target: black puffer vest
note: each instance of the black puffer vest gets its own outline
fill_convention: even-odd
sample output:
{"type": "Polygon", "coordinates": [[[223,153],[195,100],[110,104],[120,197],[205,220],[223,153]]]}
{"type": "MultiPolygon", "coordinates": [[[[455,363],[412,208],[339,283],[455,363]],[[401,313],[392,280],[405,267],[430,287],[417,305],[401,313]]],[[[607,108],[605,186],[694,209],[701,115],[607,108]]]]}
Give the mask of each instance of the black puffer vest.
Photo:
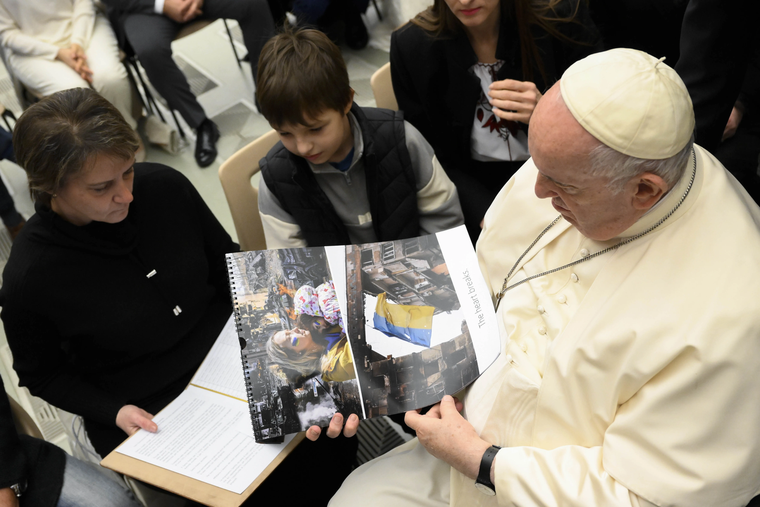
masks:
{"type": "MultiPolygon", "coordinates": [[[[419,227],[416,181],[410,156],[406,147],[405,132],[402,113],[385,109],[371,108],[364,110],[354,103],[351,109],[361,131],[364,145],[363,160],[373,227],[380,242],[419,236],[419,227]]],[[[260,163],[262,176],[269,190],[280,202],[284,210],[294,218],[309,246],[345,245],[351,243],[346,228],[337,214],[333,206],[319,186],[306,160],[290,152],[279,142],[260,163]]]]}

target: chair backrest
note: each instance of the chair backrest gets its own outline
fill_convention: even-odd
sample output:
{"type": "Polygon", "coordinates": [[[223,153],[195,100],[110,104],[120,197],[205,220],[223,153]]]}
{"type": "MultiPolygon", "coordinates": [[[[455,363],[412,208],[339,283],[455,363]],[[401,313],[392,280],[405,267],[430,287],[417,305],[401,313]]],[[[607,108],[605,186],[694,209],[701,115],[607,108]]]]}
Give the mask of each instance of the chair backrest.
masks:
{"type": "MultiPolygon", "coordinates": [[[[26,412],[22,406],[15,401],[12,397],[8,396],[9,401],[14,422],[18,433],[28,435],[40,439],[44,439],[41,431],[30,415],[26,412]]],[[[6,393],[0,393],[0,396],[4,395],[6,393]]]]}
{"type": "Polygon", "coordinates": [[[251,178],[260,171],[259,162],[278,141],[279,137],[276,131],[271,130],[235,153],[219,167],[219,176],[231,213],[241,248],[245,251],[266,249],[266,243],[258,207],[258,191],[251,183],[251,178]]]}
{"type": "Polygon", "coordinates": [[[393,89],[391,77],[390,62],[388,62],[375,72],[372,76],[370,82],[377,107],[398,110],[398,106],[393,89]]]}

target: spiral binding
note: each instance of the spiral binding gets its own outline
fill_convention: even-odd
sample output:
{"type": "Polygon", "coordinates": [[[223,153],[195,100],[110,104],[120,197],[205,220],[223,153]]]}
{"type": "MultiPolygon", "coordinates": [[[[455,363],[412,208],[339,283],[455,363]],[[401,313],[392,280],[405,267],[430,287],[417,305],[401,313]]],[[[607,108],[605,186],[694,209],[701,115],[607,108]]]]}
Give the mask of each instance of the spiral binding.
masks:
{"type": "MultiPolygon", "coordinates": [[[[227,265],[231,299],[235,321],[235,328],[239,339],[246,343],[241,322],[240,307],[237,300],[237,290],[239,286],[236,282],[236,276],[233,269],[235,258],[244,255],[244,251],[237,254],[233,253],[229,253],[225,255],[227,265]]],[[[252,425],[255,435],[261,432],[253,415],[250,408],[254,405],[253,394],[249,372],[249,365],[246,346],[241,349],[241,360],[244,376],[244,380],[249,407],[249,412],[252,425]]]]}

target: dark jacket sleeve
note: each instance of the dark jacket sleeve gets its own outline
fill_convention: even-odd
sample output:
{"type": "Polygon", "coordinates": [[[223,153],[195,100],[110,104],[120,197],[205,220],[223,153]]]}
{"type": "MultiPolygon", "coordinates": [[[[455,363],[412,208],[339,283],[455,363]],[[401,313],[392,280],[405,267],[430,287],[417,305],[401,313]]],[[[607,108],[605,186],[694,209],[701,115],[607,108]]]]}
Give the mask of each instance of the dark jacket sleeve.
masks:
{"type": "Polygon", "coordinates": [[[2,377],[0,377],[0,388],[2,388],[2,393],[0,393],[0,489],[8,487],[19,482],[26,477],[27,471],[27,464],[25,455],[22,450],[12,417],[9,401],[4,388],[2,377]]]}
{"type": "Polygon", "coordinates": [[[757,32],[751,24],[757,19],[760,3],[753,0],[691,0],[685,12],[681,36],[681,53],[676,69],[689,90],[694,107],[696,119],[696,142],[712,152],[717,148],[730,113],[741,89],[753,42],[758,37],[757,32]]]}
{"type": "Polygon", "coordinates": [[[757,114],[758,103],[760,103],[760,37],[753,41],[753,47],[740,94],[738,100],[739,106],[744,114],[757,114]]]}
{"type": "Polygon", "coordinates": [[[125,13],[142,13],[149,14],[155,12],[155,0],[101,0],[107,7],[109,11],[113,10],[125,13]]]}
{"type": "MultiPolygon", "coordinates": [[[[422,32],[411,27],[404,27],[393,32],[391,36],[390,55],[392,86],[400,110],[404,112],[404,119],[416,127],[429,143],[434,137],[434,130],[429,123],[424,104],[415,86],[415,81],[405,57],[409,50],[408,45],[412,39],[420,36],[412,32],[422,32]]],[[[445,104],[440,105],[445,108],[445,104]]]]}

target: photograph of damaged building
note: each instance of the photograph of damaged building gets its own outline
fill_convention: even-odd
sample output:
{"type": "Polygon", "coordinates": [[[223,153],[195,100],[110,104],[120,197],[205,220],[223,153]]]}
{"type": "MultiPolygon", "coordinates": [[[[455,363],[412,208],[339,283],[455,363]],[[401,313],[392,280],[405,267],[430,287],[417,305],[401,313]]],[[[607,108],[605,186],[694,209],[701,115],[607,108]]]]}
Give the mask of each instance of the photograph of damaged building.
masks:
{"type": "Polygon", "coordinates": [[[256,440],[261,441],[304,430],[313,424],[326,426],[334,413],[339,410],[346,415],[360,411],[361,405],[357,380],[342,382],[326,382],[317,375],[305,379],[271,362],[266,351],[266,343],[275,332],[296,327],[293,296],[298,288],[305,285],[317,286],[331,278],[323,247],[244,252],[227,257],[233,294],[234,308],[242,350],[243,366],[248,391],[249,405],[256,440]]]}
{"type": "Polygon", "coordinates": [[[368,325],[365,316],[365,300],[384,292],[393,303],[401,305],[422,305],[435,307],[434,315],[445,313],[459,315],[460,303],[451,280],[441,248],[435,235],[409,239],[347,247],[347,329],[352,342],[354,361],[360,381],[365,412],[367,417],[396,413],[430,405],[440,401],[444,392],[454,393],[474,380],[480,374],[469,330],[465,320],[461,318],[458,328],[448,332],[454,337],[429,348],[419,347],[420,351],[396,357],[378,353],[367,340],[368,333],[377,332],[368,325]]]}

